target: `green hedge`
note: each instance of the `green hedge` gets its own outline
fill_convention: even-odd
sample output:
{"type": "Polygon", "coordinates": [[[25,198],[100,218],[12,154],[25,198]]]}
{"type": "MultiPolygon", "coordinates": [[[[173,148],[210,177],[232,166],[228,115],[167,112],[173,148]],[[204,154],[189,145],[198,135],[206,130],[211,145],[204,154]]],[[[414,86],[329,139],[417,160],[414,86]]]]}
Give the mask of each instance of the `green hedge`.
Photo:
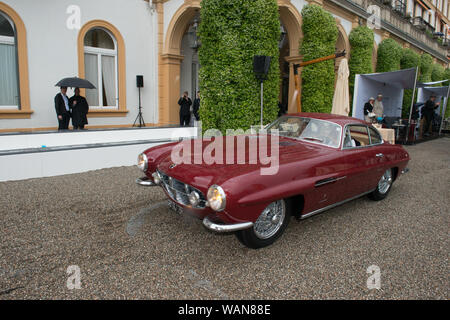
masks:
{"type": "Polygon", "coordinates": [[[353,97],[354,82],[356,74],[365,74],[373,72],[373,64],[372,58],[374,39],[374,31],[366,26],[360,26],[355,28],[351,31],[349,36],[349,40],[351,48],[349,63],[350,79],[349,78],[350,97],[353,97]]]}
{"type": "Polygon", "coordinates": [[[431,56],[431,55],[425,53],[421,55],[420,62],[420,70],[419,81],[424,82],[430,82],[431,80],[431,76],[433,65],[433,60],[431,56]]]}
{"type": "Polygon", "coordinates": [[[378,49],[377,59],[377,63],[376,72],[386,72],[395,71],[400,69],[400,62],[402,55],[402,47],[393,39],[388,38],[380,42],[378,49]]]}
{"type": "MultiPolygon", "coordinates": [[[[444,70],[443,79],[444,80],[450,79],[450,68],[448,68],[444,70]]],[[[450,101],[447,101],[446,111],[445,114],[445,118],[449,118],[450,116],[450,101]]],[[[448,82],[447,84],[449,84],[448,82]]]]}
{"type": "MultiPolygon", "coordinates": [[[[435,63],[434,65],[433,63],[431,74],[431,80],[433,81],[437,81],[444,80],[444,76],[445,70],[443,66],[437,63],[435,63]]],[[[439,86],[441,86],[441,84],[436,85],[439,86]]]]}
{"type": "MultiPolygon", "coordinates": [[[[334,17],[319,6],[315,5],[305,5],[301,12],[303,20],[302,28],[303,34],[303,40],[300,45],[300,52],[303,56],[303,61],[307,61],[335,53],[335,47],[338,31],[334,17]]],[[[302,71],[302,111],[307,112],[320,112],[327,113],[331,112],[335,78],[334,67],[334,60],[327,61],[314,64],[304,67],[302,71]]]]}
{"type": "Polygon", "coordinates": [[[211,128],[217,128],[223,132],[227,129],[248,129],[251,125],[259,124],[260,114],[260,84],[255,77],[252,64],[254,55],[265,55],[273,57],[268,78],[264,83],[264,122],[267,123],[276,119],[278,111],[279,81],[279,55],[278,42],[280,38],[280,26],[278,8],[276,0],[201,0],[201,23],[199,27],[199,34],[202,44],[199,50],[199,58],[201,66],[199,76],[202,95],[200,114],[204,131],[211,128]]]}
{"type": "MultiPolygon", "coordinates": [[[[406,69],[418,67],[420,63],[420,55],[412,49],[408,48],[404,48],[402,52],[402,56],[400,62],[401,69],[406,69]]],[[[409,114],[411,106],[412,95],[413,89],[405,89],[404,92],[402,108],[402,118],[409,118],[409,114]]]]}

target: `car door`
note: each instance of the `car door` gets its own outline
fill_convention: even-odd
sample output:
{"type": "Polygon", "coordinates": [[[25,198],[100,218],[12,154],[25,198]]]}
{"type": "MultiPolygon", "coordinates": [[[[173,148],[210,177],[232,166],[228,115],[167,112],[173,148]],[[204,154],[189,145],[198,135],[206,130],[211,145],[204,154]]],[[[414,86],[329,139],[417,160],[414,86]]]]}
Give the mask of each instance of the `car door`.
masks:
{"type": "Polygon", "coordinates": [[[387,162],[387,157],[384,153],[384,146],[382,138],[380,133],[372,126],[368,126],[370,139],[370,147],[373,159],[375,160],[375,166],[373,170],[376,175],[370,180],[369,185],[370,190],[374,189],[387,168],[386,164],[387,162]]]}
{"type": "Polygon", "coordinates": [[[343,150],[345,154],[346,168],[346,185],[342,192],[345,193],[347,199],[351,198],[369,191],[373,186],[375,181],[379,179],[378,175],[379,165],[379,159],[377,155],[377,149],[375,149],[371,143],[368,126],[362,124],[346,125],[344,139],[343,150]]]}

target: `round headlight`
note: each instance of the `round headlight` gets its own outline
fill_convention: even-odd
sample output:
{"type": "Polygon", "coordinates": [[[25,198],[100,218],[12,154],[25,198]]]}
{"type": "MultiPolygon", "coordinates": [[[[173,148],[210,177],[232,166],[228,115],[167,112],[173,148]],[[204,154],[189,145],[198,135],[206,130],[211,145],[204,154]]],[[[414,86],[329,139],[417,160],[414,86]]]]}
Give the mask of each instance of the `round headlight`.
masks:
{"type": "Polygon", "coordinates": [[[209,206],[215,211],[221,211],[225,209],[226,203],[226,196],[224,191],[220,186],[216,185],[212,185],[208,190],[207,194],[207,198],[209,206]]]}
{"type": "Polygon", "coordinates": [[[139,169],[145,172],[147,170],[148,164],[148,160],[147,156],[144,153],[140,153],[138,157],[138,161],[137,165],[139,169]]]}
{"type": "Polygon", "coordinates": [[[189,195],[189,201],[191,205],[195,207],[196,206],[199,204],[200,198],[199,194],[196,191],[192,191],[189,195]]]}
{"type": "Polygon", "coordinates": [[[156,172],[155,171],[152,175],[154,183],[158,185],[159,183],[160,185],[161,179],[158,173],[156,172]]]}

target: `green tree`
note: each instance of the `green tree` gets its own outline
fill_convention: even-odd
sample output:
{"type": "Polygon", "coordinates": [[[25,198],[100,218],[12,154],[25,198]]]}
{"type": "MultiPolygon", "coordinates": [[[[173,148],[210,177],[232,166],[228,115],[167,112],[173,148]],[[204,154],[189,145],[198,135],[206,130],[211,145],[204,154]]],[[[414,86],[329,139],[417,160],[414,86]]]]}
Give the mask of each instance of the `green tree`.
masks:
{"type": "Polygon", "coordinates": [[[279,79],[279,55],[278,42],[280,38],[280,26],[278,8],[276,0],[201,0],[201,23],[199,27],[199,34],[202,44],[199,50],[199,58],[201,66],[199,78],[202,95],[200,114],[204,130],[216,128],[225,133],[225,129],[248,129],[251,125],[259,124],[260,114],[260,83],[254,76],[252,64],[254,55],[264,55],[272,57],[268,78],[264,83],[264,119],[266,123],[276,119],[278,111],[279,79]]]}
{"type": "Polygon", "coordinates": [[[426,53],[421,55],[420,60],[420,70],[419,81],[424,82],[429,82],[431,81],[431,77],[433,61],[432,56],[426,53]]]}
{"type": "Polygon", "coordinates": [[[374,31],[366,26],[360,26],[355,28],[351,31],[349,36],[349,40],[351,47],[351,52],[349,62],[349,66],[350,76],[349,80],[350,94],[351,98],[353,95],[354,83],[356,74],[365,74],[373,72],[372,57],[373,48],[374,40],[374,31]]]}
{"type": "Polygon", "coordinates": [[[376,72],[386,72],[395,71],[400,69],[400,62],[402,55],[402,47],[393,39],[388,38],[380,42],[378,49],[377,62],[376,72]]]}
{"type": "MultiPolygon", "coordinates": [[[[405,69],[414,68],[418,67],[420,63],[420,55],[412,49],[408,48],[404,48],[402,51],[402,56],[400,62],[401,69],[405,69]]],[[[408,118],[411,106],[412,97],[413,89],[405,89],[404,92],[402,107],[402,118],[408,118]]]]}
{"type": "MultiPolygon", "coordinates": [[[[433,81],[437,81],[444,80],[444,78],[445,70],[443,66],[437,63],[435,63],[434,65],[433,63],[431,74],[431,80],[433,81]]],[[[441,84],[437,85],[440,86],[441,84]]]]}
{"type": "MultiPolygon", "coordinates": [[[[303,40],[300,45],[300,52],[303,56],[303,61],[307,61],[334,53],[338,32],[335,20],[333,16],[317,5],[305,5],[301,12],[303,20],[302,28],[303,34],[303,40]]],[[[327,61],[314,64],[304,67],[302,71],[302,111],[309,112],[320,112],[327,113],[331,112],[335,78],[334,67],[334,60],[327,61]]]]}

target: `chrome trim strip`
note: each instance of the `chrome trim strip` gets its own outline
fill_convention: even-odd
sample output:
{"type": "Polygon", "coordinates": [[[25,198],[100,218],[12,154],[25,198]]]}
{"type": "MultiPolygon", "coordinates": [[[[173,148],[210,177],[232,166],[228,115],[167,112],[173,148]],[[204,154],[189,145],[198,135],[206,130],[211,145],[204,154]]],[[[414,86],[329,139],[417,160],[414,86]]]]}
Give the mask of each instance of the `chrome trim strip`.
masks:
{"type": "Polygon", "coordinates": [[[342,176],[342,177],[333,178],[329,178],[317,181],[315,184],[315,187],[319,187],[325,185],[329,183],[332,183],[346,178],[346,176],[342,176]]]}
{"type": "Polygon", "coordinates": [[[136,183],[141,186],[156,186],[156,184],[147,177],[144,177],[136,179],[136,183]]]}
{"type": "Polygon", "coordinates": [[[363,196],[368,194],[374,191],[375,189],[374,188],[373,190],[366,192],[348,199],[341,201],[328,206],[311,212],[300,216],[300,220],[301,218],[302,220],[317,214],[345,203],[363,196]]]}
{"type": "Polygon", "coordinates": [[[208,229],[215,232],[221,233],[228,232],[232,232],[247,229],[253,227],[253,223],[252,222],[248,222],[233,224],[224,225],[211,222],[206,216],[203,220],[203,225],[208,229]]]}

